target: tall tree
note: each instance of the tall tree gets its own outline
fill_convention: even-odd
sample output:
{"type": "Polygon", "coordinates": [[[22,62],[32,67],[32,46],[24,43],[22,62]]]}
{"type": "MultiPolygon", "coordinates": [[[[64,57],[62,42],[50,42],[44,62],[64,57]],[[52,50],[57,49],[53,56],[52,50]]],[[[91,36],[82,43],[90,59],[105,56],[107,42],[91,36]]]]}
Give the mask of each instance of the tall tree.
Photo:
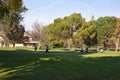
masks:
{"type": "Polygon", "coordinates": [[[70,39],[73,33],[73,29],[69,22],[68,22],[68,20],[65,19],[65,18],[62,19],[62,18],[58,18],[54,20],[54,23],[48,26],[48,31],[52,38],[51,38],[51,40],[54,40],[54,44],[58,45],[58,47],[61,46],[61,44],[63,44],[64,43],[64,47],[69,47],[69,45],[68,44],[69,44],[69,39],[70,39]],[[53,36],[55,36],[53,37],[53,36]],[[68,43],[67,43],[68,42],[68,43]]]}
{"type": "Polygon", "coordinates": [[[116,17],[115,17],[105,16],[107,17],[102,17],[98,18],[96,22],[97,28],[97,38],[99,43],[104,45],[104,47],[107,47],[108,41],[109,43],[109,38],[112,36],[115,29],[116,23],[116,17]]]}
{"type": "MultiPolygon", "coordinates": [[[[49,35],[48,36],[48,40],[49,38],[51,48],[56,47],[61,47],[61,44],[63,44],[63,40],[60,38],[61,34],[61,25],[60,27],[62,19],[60,18],[58,18],[53,21],[55,22],[47,26],[47,31],[49,35]]],[[[63,45],[62,46],[63,48],[63,45]]]]}
{"type": "Polygon", "coordinates": [[[23,4],[22,0],[3,0],[5,1],[1,0],[1,3],[0,3],[2,6],[2,10],[1,8],[2,12],[0,15],[1,16],[2,14],[2,20],[0,20],[1,24],[2,24],[2,28],[6,37],[13,43],[15,42],[19,42],[20,41],[18,40],[22,38],[17,36],[19,35],[23,36],[24,31],[23,26],[20,26],[20,22],[23,20],[22,13],[26,11],[27,10],[23,5],[23,4]],[[23,32],[20,32],[21,31],[23,32]]]}
{"type": "Polygon", "coordinates": [[[54,20],[54,23],[49,25],[48,28],[49,35],[53,36],[51,37],[51,41],[52,39],[54,44],[55,44],[55,42],[59,44],[60,42],[60,44],[64,44],[64,47],[70,47],[71,42],[72,44],[71,40],[73,35],[75,31],[79,29],[85,21],[85,20],[81,15],[80,13],[74,13],[69,16],[65,16],[64,18],[58,18],[54,20]]]}
{"type": "Polygon", "coordinates": [[[120,33],[120,18],[118,18],[117,21],[116,28],[113,34],[114,34],[115,39],[114,39],[116,47],[115,51],[117,52],[118,50],[119,45],[120,33]]]}
{"type": "Polygon", "coordinates": [[[39,49],[42,45],[47,44],[48,44],[48,38],[47,40],[48,36],[46,29],[46,28],[43,24],[38,22],[37,20],[33,25],[32,28],[31,34],[33,39],[37,40],[39,42],[38,47],[39,49]]]}
{"type": "Polygon", "coordinates": [[[71,25],[70,25],[68,21],[63,20],[60,25],[61,27],[61,31],[60,35],[62,36],[60,36],[64,41],[64,47],[66,47],[70,48],[70,40],[72,36],[73,32],[73,29],[71,25]]]}

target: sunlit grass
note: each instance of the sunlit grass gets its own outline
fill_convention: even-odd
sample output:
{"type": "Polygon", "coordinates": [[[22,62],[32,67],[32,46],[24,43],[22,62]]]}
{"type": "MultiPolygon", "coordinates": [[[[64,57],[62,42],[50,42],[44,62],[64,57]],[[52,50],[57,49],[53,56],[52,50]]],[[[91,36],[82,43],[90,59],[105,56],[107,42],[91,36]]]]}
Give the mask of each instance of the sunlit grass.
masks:
{"type": "MultiPolygon", "coordinates": [[[[94,58],[97,57],[120,57],[120,52],[105,52],[101,53],[97,53],[87,54],[84,55],[84,53],[82,56],[87,58],[88,57],[94,58]]],[[[80,56],[81,56],[81,55],[80,54],[80,56]]]]}
{"type": "Polygon", "coordinates": [[[12,51],[22,49],[20,50],[25,50],[34,51],[34,48],[20,47],[22,48],[18,47],[0,47],[1,52],[2,51],[6,50],[7,51],[12,51]]]}
{"type": "Polygon", "coordinates": [[[50,60],[50,58],[38,58],[41,60],[50,60]]]}

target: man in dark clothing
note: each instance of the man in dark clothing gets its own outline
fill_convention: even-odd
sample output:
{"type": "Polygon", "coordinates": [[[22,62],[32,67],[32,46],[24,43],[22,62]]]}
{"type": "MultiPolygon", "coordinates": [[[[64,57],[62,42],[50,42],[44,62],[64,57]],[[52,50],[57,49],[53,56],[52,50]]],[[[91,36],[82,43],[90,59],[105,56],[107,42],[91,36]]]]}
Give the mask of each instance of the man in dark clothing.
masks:
{"type": "Polygon", "coordinates": [[[47,44],[46,46],[46,50],[45,53],[49,53],[49,49],[47,44]]]}
{"type": "Polygon", "coordinates": [[[80,53],[84,52],[83,51],[83,48],[81,48],[80,53]]]}
{"type": "Polygon", "coordinates": [[[34,44],[34,49],[35,53],[37,49],[37,45],[35,44],[34,44]]]}

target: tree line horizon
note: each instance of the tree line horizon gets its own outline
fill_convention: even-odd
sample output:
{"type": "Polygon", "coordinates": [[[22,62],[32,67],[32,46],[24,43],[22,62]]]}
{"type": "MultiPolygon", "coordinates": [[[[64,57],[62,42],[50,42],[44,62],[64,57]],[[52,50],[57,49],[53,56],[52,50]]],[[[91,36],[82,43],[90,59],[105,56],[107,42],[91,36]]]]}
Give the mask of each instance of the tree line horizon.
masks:
{"type": "MultiPolygon", "coordinates": [[[[99,17],[98,19],[94,20],[94,16],[92,16],[90,21],[86,21],[84,17],[80,14],[82,13],[74,13],[68,16],[64,16],[63,18],[58,18],[54,19],[54,22],[45,26],[38,22],[35,22],[32,27],[32,30],[28,33],[34,38],[39,41],[39,46],[47,44],[51,47],[59,47],[70,48],[74,46],[80,48],[83,46],[94,47],[98,45],[101,45],[106,48],[115,46],[117,49],[119,45],[120,23],[120,19],[114,16],[109,16],[99,17]]],[[[23,16],[22,14],[26,12],[28,10],[23,4],[22,0],[5,0],[7,1],[0,0],[0,30],[4,32],[5,35],[3,35],[4,38],[6,43],[16,43],[23,42],[25,29],[23,25],[21,25],[21,21],[23,20],[23,16]]]]}
{"type": "MultiPolygon", "coordinates": [[[[119,43],[117,39],[120,32],[119,30],[120,24],[120,19],[114,16],[108,16],[100,17],[96,20],[94,20],[94,16],[92,16],[90,21],[85,21],[85,18],[82,17],[80,13],[73,13],[72,15],[66,16],[62,18],[58,18],[54,19],[54,22],[44,27],[47,33],[47,37],[42,37],[41,39],[44,43],[43,39],[47,40],[45,42],[46,43],[53,47],[65,47],[69,48],[73,46],[75,46],[79,48],[84,47],[82,46],[95,47],[101,45],[106,48],[109,47],[115,47],[120,44],[117,43],[119,43]]],[[[35,33],[35,32],[37,25],[41,25],[42,24],[37,21],[33,24],[33,33],[35,33]]],[[[37,34],[37,33],[35,34],[36,36],[37,34]]],[[[36,29],[38,30],[38,28],[36,29]]],[[[40,31],[36,31],[38,32],[40,31]]]]}

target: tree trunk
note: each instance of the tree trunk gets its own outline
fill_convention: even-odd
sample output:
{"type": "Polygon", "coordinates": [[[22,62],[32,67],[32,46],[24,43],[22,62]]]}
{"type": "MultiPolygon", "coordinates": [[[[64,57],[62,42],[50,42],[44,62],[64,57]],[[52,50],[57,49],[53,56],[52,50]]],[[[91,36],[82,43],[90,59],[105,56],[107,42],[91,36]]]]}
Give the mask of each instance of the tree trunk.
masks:
{"type": "Polygon", "coordinates": [[[37,49],[40,49],[42,45],[40,40],[39,43],[37,45],[37,49]]]}
{"type": "Polygon", "coordinates": [[[15,43],[13,43],[13,49],[15,47],[15,43]]]}
{"type": "Polygon", "coordinates": [[[67,48],[69,48],[70,49],[72,44],[72,40],[73,39],[69,38],[67,40],[67,48]]]}
{"type": "Polygon", "coordinates": [[[119,38],[117,38],[116,43],[116,47],[115,51],[117,52],[118,51],[119,43],[119,38]]]}

